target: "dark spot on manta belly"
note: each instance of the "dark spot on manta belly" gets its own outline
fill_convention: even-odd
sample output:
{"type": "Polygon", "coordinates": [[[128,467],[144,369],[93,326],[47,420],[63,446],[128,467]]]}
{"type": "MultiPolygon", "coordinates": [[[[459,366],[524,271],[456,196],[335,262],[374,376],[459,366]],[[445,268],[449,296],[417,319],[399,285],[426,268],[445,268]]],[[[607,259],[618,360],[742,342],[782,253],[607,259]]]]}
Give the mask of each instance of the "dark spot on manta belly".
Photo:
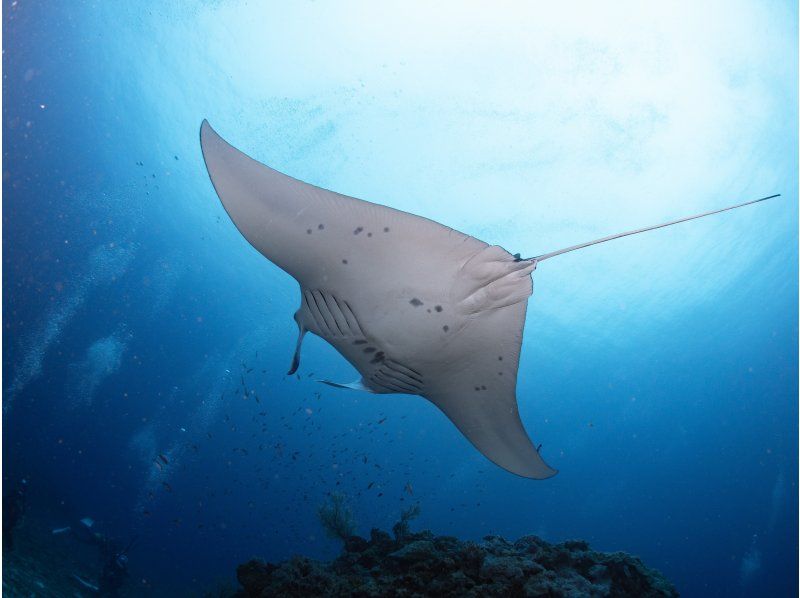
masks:
{"type": "Polygon", "coordinates": [[[368,232],[367,235],[368,237],[372,237],[372,233],[370,232],[368,232]]]}
{"type": "Polygon", "coordinates": [[[423,302],[417,298],[412,298],[409,302],[412,306],[417,307],[423,305],[423,302]]]}
{"type": "Polygon", "coordinates": [[[319,224],[318,226],[318,230],[323,230],[324,228],[324,224],[319,224]]]}
{"type": "Polygon", "coordinates": [[[449,326],[445,325],[444,324],[443,329],[444,332],[448,332],[449,330],[449,326]]]}
{"type": "Polygon", "coordinates": [[[310,235],[311,233],[312,235],[312,231],[311,229],[307,229],[306,233],[310,235]]]}
{"type": "Polygon", "coordinates": [[[384,227],[383,230],[383,232],[388,233],[390,231],[389,227],[384,227]]]}
{"type": "Polygon", "coordinates": [[[434,308],[436,312],[442,312],[443,310],[442,306],[440,305],[436,305],[434,308]]]}
{"type": "Polygon", "coordinates": [[[385,360],[385,356],[383,352],[377,352],[374,357],[370,362],[370,363],[375,364],[380,363],[385,360]]]}
{"type": "Polygon", "coordinates": [[[347,259],[343,259],[342,262],[342,263],[346,265],[347,263],[348,265],[348,261],[347,259]]]}
{"type": "Polygon", "coordinates": [[[498,356],[498,360],[501,361],[503,360],[503,357],[502,356],[498,356]]]}
{"type": "Polygon", "coordinates": [[[356,235],[360,234],[363,230],[363,227],[358,226],[354,231],[353,234],[356,235]]]}
{"type": "Polygon", "coordinates": [[[363,352],[368,354],[371,353],[375,352],[377,350],[373,347],[367,347],[363,349],[363,352]]]}

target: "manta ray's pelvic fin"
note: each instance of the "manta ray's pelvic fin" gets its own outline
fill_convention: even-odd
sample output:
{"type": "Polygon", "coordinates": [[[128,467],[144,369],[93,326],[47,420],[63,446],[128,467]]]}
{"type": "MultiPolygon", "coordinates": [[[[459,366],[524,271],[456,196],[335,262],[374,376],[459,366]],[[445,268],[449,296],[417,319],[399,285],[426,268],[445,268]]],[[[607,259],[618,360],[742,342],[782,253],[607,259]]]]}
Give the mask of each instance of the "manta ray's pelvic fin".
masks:
{"type": "Polygon", "coordinates": [[[363,380],[359,380],[349,383],[339,383],[328,380],[323,379],[318,381],[320,382],[337,388],[356,390],[374,393],[372,389],[368,387],[363,384],[363,380]]]}

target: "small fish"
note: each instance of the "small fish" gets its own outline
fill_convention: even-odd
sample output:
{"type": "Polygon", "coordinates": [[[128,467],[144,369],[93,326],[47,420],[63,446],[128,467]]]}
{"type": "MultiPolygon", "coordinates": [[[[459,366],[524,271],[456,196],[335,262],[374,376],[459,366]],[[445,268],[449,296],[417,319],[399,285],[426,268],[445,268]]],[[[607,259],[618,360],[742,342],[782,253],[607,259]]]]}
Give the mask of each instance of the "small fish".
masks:
{"type": "Polygon", "coordinates": [[[407,482],[404,489],[408,494],[413,496],[413,490],[412,486],[410,482],[407,482]]]}
{"type": "Polygon", "coordinates": [[[170,484],[165,481],[161,483],[167,492],[172,492],[172,488],[170,484]]]}
{"type": "Polygon", "coordinates": [[[169,460],[167,458],[164,454],[159,454],[159,457],[164,464],[169,464],[169,460]]]}
{"type": "Polygon", "coordinates": [[[387,419],[387,417],[385,417],[381,419],[376,423],[380,424],[384,423],[387,419]]]}
{"type": "Polygon", "coordinates": [[[368,490],[372,488],[374,484],[374,482],[370,482],[368,486],[367,487],[368,490]]]}

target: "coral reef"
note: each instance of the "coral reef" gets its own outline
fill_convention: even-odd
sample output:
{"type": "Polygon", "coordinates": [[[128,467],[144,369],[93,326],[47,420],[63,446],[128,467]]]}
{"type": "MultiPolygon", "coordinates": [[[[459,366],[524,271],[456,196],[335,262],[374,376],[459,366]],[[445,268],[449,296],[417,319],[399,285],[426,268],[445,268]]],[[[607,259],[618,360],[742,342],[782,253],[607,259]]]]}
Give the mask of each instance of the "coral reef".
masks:
{"type": "Polygon", "coordinates": [[[332,538],[337,538],[345,541],[355,532],[355,523],[352,511],[346,506],[344,494],[334,493],[329,496],[329,502],[319,507],[318,514],[321,523],[327,535],[332,538]]]}
{"type": "Polygon", "coordinates": [[[239,566],[237,574],[243,589],[235,595],[241,597],[295,596],[417,597],[426,596],[457,596],[461,597],[506,596],[588,597],[615,596],[645,597],[678,596],[677,590],[659,573],[645,566],[638,558],[621,552],[607,553],[593,551],[585,541],[573,541],[551,544],[535,536],[525,536],[512,543],[498,536],[487,536],[482,543],[463,542],[454,537],[436,536],[429,531],[411,533],[407,522],[419,512],[414,508],[407,511],[395,527],[395,537],[376,529],[372,529],[369,540],[352,534],[345,541],[342,554],[331,562],[324,563],[297,556],[279,565],[253,560],[239,566]]]}
{"type": "Polygon", "coordinates": [[[400,520],[393,526],[393,532],[397,541],[402,542],[407,537],[410,532],[410,527],[409,525],[411,520],[419,516],[420,512],[420,508],[419,504],[415,504],[406,509],[401,512],[400,520]]]}

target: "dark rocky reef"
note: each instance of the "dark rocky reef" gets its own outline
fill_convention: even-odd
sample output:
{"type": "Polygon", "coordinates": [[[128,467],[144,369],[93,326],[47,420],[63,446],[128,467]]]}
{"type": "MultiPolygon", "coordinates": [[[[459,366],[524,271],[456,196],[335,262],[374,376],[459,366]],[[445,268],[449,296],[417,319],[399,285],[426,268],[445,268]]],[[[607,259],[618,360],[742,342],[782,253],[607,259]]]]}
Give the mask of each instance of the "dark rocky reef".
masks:
{"type": "Polygon", "coordinates": [[[454,537],[435,536],[430,532],[412,533],[395,525],[395,537],[374,528],[369,540],[356,536],[347,537],[342,554],[332,562],[321,562],[298,556],[278,564],[252,560],[238,567],[237,576],[244,589],[236,594],[240,597],[302,596],[407,597],[436,596],[480,597],[488,596],[573,597],[647,597],[678,596],[677,590],[658,572],[648,568],[636,557],[621,552],[604,553],[591,550],[586,542],[578,541],[551,544],[535,536],[525,536],[512,543],[498,536],[487,536],[482,543],[463,542],[454,537]]]}

